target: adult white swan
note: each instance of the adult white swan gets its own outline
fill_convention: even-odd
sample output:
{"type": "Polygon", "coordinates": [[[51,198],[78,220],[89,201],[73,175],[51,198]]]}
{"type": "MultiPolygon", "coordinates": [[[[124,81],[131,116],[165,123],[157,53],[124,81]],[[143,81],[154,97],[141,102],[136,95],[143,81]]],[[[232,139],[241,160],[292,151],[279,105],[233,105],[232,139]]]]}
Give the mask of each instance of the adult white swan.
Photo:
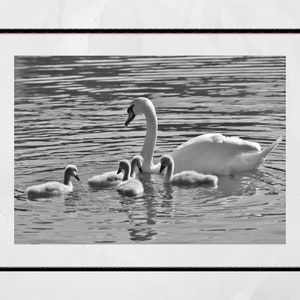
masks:
{"type": "MultiPolygon", "coordinates": [[[[282,139],[281,137],[271,145],[263,150],[258,143],[254,142],[245,141],[237,137],[226,137],[219,133],[211,133],[198,136],[182,144],[171,153],[175,163],[175,167],[174,174],[186,170],[193,170],[201,173],[230,175],[237,172],[253,170],[257,168],[262,164],[268,153],[274,149],[282,139]]],[[[142,169],[144,173],[158,173],[160,168],[160,164],[153,165],[153,154],[157,136],[157,118],[154,106],[150,100],[146,98],[141,97],[131,102],[127,111],[128,117],[125,123],[126,128],[136,115],[142,114],[145,115],[147,126],[147,131],[144,145],[141,154],[144,160],[142,169]]]]}

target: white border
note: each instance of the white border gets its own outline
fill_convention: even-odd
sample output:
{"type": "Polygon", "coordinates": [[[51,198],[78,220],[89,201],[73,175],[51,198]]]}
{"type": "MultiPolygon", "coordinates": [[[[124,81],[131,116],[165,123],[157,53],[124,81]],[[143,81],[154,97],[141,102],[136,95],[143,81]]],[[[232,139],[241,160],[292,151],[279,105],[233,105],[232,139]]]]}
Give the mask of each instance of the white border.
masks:
{"type": "Polygon", "coordinates": [[[224,1],[220,0],[142,0],[109,0],[53,0],[49,1],[29,0],[1,0],[0,5],[0,28],[300,28],[300,20],[299,16],[300,4],[298,0],[258,0],[246,1],[228,0],[224,1]]]}
{"type": "Polygon", "coordinates": [[[1,166],[0,178],[1,190],[0,213],[0,266],[7,266],[191,266],[300,266],[300,256],[299,221],[300,203],[297,193],[300,166],[298,157],[300,141],[298,131],[300,120],[298,116],[300,103],[298,99],[300,92],[300,35],[294,34],[263,34],[259,35],[251,34],[246,35],[234,34],[171,34],[167,35],[127,34],[123,35],[113,34],[78,34],[60,35],[50,34],[14,35],[6,34],[0,36],[0,80],[2,88],[0,93],[1,99],[0,122],[2,145],[0,152],[1,166]],[[287,189],[287,220],[286,245],[23,245],[14,245],[13,183],[14,167],[13,145],[14,139],[13,135],[14,71],[14,55],[194,55],[283,55],[287,57],[287,189]]]}

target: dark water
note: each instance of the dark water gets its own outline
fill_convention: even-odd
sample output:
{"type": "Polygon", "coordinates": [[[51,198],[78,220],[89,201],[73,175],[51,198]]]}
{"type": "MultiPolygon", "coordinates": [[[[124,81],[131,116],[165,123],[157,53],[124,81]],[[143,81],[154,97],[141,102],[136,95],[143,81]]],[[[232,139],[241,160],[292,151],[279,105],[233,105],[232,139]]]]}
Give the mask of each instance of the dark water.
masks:
{"type": "Polygon", "coordinates": [[[15,57],[15,243],[222,243],[285,243],[285,195],[286,191],[285,176],[285,138],[259,170],[230,177],[221,175],[217,189],[172,187],[164,185],[160,175],[145,175],[140,178],[144,185],[145,193],[137,198],[122,197],[113,188],[94,190],[87,186],[88,177],[117,169],[119,160],[139,154],[144,143],[145,129],[145,120],[139,116],[127,129],[124,125],[128,105],[135,97],[142,96],[150,98],[156,107],[159,129],[155,155],[156,162],[163,153],[168,153],[183,142],[200,134],[215,132],[259,142],[264,149],[285,132],[285,57],[218,57],[214,56],[168,57],[92,57],[15,57]],[[24,192],[28,186],[53,180],[62,181],[64,167],[69,164],[77,164],[81,182],[74,181],[74,191],[65,197],[45,200],[28,201],[24,192]]]}

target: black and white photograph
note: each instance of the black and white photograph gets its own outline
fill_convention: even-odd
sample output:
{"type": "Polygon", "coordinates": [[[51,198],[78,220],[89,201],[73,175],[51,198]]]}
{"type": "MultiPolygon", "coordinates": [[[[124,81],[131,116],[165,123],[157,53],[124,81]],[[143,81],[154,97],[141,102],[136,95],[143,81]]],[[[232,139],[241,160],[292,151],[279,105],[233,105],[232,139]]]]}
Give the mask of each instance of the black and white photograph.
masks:
{"type": "Polygon", "coordinates": [[[300,33],[299,2],[278,0],[229,1],[211,0],[166,1],[76,0],[28,1],[13,0],[0,2],[0,133],[1,137],[0,208],[0,299],[8,299],[126,299],[188,299],[223,300],[300,299],[299,273],[300,259],[299,219],[300,125],[300,33]]]}
{"type": "Polygon", "coordinates": [[[14,244],[242,244],[286,244],[286,55],[181,55],[173,55],[14,55],[14,244]]]}

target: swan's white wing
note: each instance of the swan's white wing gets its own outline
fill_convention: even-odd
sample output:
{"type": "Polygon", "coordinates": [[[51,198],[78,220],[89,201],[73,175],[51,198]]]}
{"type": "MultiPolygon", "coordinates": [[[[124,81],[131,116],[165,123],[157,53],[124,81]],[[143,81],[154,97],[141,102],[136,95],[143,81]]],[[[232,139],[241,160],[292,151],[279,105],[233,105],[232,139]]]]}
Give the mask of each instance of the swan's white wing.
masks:
{"type": "Polygon", "coordinates": [[[58,182],[48,182],[46,183],[29,187],[26,191],[26,192],[29,197],[29,198],[40,197],[45,197],[54,196],[60,194],[60,193],[65,191],[64,185],[58,182]]]}
{"type": "Polygon", "coordinates": [[[105,173],[101,175],[98,175],[98,179],[103,181],[112,182],[122,180],[123,176],[123,174],[119,173],[118,175],[116,171],[111,171],[106,173],[105,173]]]}
{"type": "Polygon", "coordinates": [[[188,147],[200,147],[203,149],[210,149],[208,150],[216,149],[220,149],[225,150],[232,155],[236,155],[242,153],[249,152],[253,152],[261,151],[261,148],[259,144],[255,142],[244,141],[238,137],[226,137],[221,134],[217,133],[206,134],[197,136],[184,143],[178,147],[173,151],[174,154],[178,152],[182,151],[188,147]]]}
{"type": "Polygon", "coordinates": [[[112,186],[117,184],[121,181],[123,177],[123,173],[121,173],[117,174],[116,172],[112,171],[100,175],[96,175],[91,178],[88,179],[88,184],[93,187],[100,188],[104,188],[112,186]]]}
{"type": "Polygon", "coordinates": [[[241,155],[245,153],[258,152],[262,150],[258,143],[250,142],[245,141],[237,137],[226,137],[220,134],[204,134],[194,138],[181,145],[171,153],[175,163],[175,173],[185,170],[194,170],[198,172],[205,173],[226,174],[230,173],[230,165],[233,159],[240,158],[241,155]]]}
{"type": "Polygon", "coordinates": [[[66,191],[67,189],[65,185],[61,183],[57,182],[49,182],[44,184],[44,189],[41,190],[41,191],[46,193],[47,194],[57,194],[66,191]]]}

